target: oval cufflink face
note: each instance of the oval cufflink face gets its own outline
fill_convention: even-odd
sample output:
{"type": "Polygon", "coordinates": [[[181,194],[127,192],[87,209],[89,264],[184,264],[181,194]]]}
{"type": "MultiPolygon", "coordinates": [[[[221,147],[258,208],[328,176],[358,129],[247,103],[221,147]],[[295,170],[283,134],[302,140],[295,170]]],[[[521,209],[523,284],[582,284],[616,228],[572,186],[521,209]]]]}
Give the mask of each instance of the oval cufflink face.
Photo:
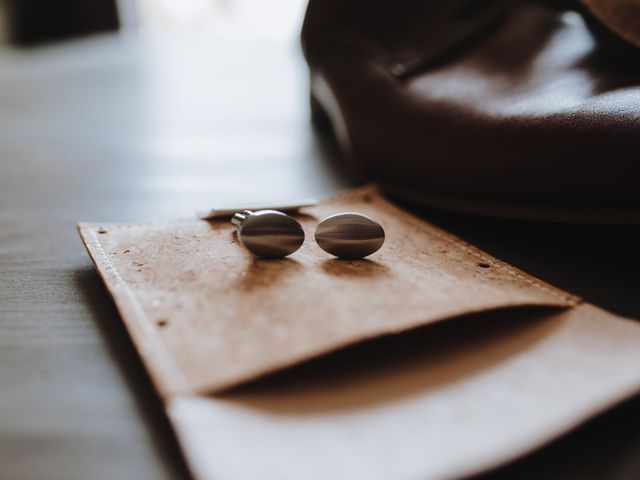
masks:
{"type": "Polygon", "coordinates": [[[304,241],[304,232],[299,222],[293,218],[281,212],[273,210],[264,210],[253,213],[238,229],[238,237],[245,247],[258,256],[265,258],[282,258],[298,250],[304,241]]]}
{"type": "Polygon", "coordinates": [[[385,241],[385,232],[381,225],[367,216],[357,213],[341,213],[325,218],[318,226],[315,233],[316,243],[327,252],[342,259],[358,259],[363,258],[379,250],[385,241]]]}

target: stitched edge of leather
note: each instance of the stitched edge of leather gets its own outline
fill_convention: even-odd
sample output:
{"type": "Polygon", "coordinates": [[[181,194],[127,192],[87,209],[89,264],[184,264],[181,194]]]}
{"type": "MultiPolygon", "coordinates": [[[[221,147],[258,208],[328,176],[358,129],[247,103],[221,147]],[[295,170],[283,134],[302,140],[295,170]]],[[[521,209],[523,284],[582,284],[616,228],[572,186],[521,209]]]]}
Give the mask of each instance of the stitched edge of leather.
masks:
{"type": "MultiPolygon", "coordinates": [[[[125,326],[135,340],[136,348],[145,362],[157,366],[146,369],[152,377],[162,398],[167,398],[176,393],[192,393],[191,384],[162,339],[156,330],[152,327],[148,316],[128,283],[122,276],[109,257],[96,233],[103,227],[95,224],[79,223],[78,230],[88,252],[99,274],[115,302],[122,317],[131,316],[136,321],[130,322],[124,321],[125,326]]],[[[126,227],[123,223],[119,228],[126,227]]]]}
{"type": "Polygon", "coordinates": [[[380,189],[375,185],[368,185],[358,190],[354,190],[333,196],[326,199],[331,200],[341,198],[352,198],[361,197],[367,194],[375,193],[385,202],[385,207],[394,211],[394,215],[404,219],[413,226],[422,230],[426,229],[435,236],[445,241],[450,245],[472,255],[481,260],[504,271],[517,278],[565,302],[570,306],[576,306],[583,302],[581,298],[549,284],[530,275],[525,272],[497,259],[457,237],[406,211],[399,208],[389,201],[380,193],[380,189]]]}

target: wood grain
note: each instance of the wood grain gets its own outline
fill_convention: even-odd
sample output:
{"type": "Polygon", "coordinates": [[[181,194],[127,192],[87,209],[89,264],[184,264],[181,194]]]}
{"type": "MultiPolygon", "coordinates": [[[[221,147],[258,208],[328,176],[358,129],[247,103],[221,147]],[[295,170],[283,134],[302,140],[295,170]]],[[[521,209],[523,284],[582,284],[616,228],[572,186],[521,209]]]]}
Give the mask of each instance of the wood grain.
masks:
{"type": "MultiPolygon", "coordinates": [[[[0,462],[3,479],[173,479],[189,477],[148,379],[115,310],[77,236],[75,225],[81,219],[109,222],[180,219],[221,202],[294,198],[330,193],[355,182],[345,171],[331,142],[313,134],[307,118],[305,73],[294,47],[262,41],[207,38],[169,42],[155,47],[109,37],[21,52],[0,52],[0,462]]],[[[491,221],[431,212],[429,218],[490,253],[591,302],[627,316],[640,318],[639,231],[635,229],[576,227],[491,221]]],[[[496,475],[500,478],[638,478],[640,446],[637,400],[496,475]]]]}

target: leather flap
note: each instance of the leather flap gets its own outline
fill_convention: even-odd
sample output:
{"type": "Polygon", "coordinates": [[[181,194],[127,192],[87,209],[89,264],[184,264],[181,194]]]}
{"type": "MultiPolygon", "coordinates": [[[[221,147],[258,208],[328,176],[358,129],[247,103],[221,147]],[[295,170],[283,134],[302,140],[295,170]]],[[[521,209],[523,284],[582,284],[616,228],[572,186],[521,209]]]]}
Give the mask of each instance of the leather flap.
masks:
{"type": "Polygon", "coordinates": [[[208,222],[196,220],[151,224],[123,225],[80,224],[79,231],[124,320],[161,394],[166,397],[176,393],[214,392],[337,349],[367,339],[466,314],[509,307],[540,305],[566,307],[577,305],[577,299],[495,259],[435,227],[400,210],[382,198],[373,186],[342,193],[306,210],[298,218],[307,232],[304,247],[285,260],[258,260],[239,244],[233,226],[227,219],[208,222]],[[363,212],[383,224],[388,239],[382,249],[364,261],[336,260],[318,248],[313,239],[314,226],[327,215],[345,211],[363,212]]]}

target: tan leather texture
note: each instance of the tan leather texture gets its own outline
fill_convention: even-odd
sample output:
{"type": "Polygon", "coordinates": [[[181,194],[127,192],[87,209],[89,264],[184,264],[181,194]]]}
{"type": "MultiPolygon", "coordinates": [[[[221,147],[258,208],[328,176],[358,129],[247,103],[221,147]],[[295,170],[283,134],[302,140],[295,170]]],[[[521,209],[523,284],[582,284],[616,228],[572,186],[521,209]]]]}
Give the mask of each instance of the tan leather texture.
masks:
{"type": "Polygon", "coordinates": [[[159,391],[193,474],[200,480],[271,478],[285,479],[353,479],[459,478],[492,468],[527,453],[640,390],[640,326],[592,306],[494,258],[389,203],[371,186],[340,193],[297,215],[308,237],[302,248],[285,260],[257,260],[239,244],[229,220],[194,220],[144,224],[79,224],[79,231],[159,391]],[[313,244],[313,228],[324,216],[343,211],[360,211],[379,221],[388,234],[384,247],[366,260],[348,261],[334,259],[313,244]]]}
{"type": "Polygon", "coordinates": [[[577,299],[495,259],[390,204],[372,187],[336,195],[298,216],[306,233],[306,242],[300,250],[284,260],[263,260],[255,257],[238,243],[233,225],[226,219],[208,222],[198,220],[156,224],[126,225],[80,224],[79,231],[117,305],[160,391],[165,396],[176,393],[214,392],[359,341],[474,312],[529,305],[567,307],[577,304],[577,299]],[[328,215],[346,211],[362,212],[379,222],[387,233],[383,248],[363,261],[335,260],[312,241],[315,225],[328,215]]]}

